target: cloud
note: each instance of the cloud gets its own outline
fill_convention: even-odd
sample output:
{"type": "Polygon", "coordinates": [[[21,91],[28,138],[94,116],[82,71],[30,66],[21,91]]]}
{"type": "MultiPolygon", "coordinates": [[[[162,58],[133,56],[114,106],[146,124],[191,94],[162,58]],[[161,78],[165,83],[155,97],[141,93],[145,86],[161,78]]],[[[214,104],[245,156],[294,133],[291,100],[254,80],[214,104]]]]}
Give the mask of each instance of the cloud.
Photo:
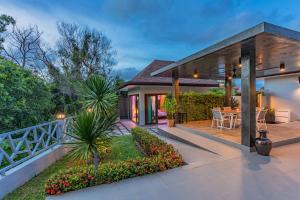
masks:
{"type": "Polygon", "coordinates": [[[216,42],[261,22],[265,21],[297,29],[300,27],[299,18],[297,14],[299,8],[298,1],[292,1],[288,3],[283,3],[279,1],[274,1],[270,2],[249,0],[245,1],[231,0],[221,0],[217,1],[205,0],[200,1],[196,0],[177,1],[173,0],[99,0],[92,1],[74,0],[71,2],[66,0],[54,1],[45,1],[29,0],[25,1],[17,0],[0,0],[0,13],[6,13],[14,16],[19,24],[37,24],[43,30],[45,39],[50,43],[54,45],[58,34],[56,30],[56,21],[66,21],[88,26],[104,32],[112,41],[112,45],[116,49],[118,64],[114,69],[118,70],[132,68],[137,69],[141,69],[155,59],[177,60],[216,42]]]}

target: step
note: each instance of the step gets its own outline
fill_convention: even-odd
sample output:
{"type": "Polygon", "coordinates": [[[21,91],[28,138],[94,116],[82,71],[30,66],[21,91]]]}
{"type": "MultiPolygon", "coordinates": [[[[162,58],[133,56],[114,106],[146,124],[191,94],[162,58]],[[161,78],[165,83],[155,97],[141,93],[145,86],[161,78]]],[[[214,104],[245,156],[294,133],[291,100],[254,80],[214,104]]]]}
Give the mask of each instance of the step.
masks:
{"type": "Polygon", "coordinates": [[[194,133],[190,131],[184,130],[177,127],[162,127],[158,129],[161,133],[171,138],[181,141],[195,145],[201,148],[219,155],[227,157],[234,157],[239,156],[244,153],[249,151],[249,149],[241,149],[224,144],[208,138],[202,136],[194,133]]]}

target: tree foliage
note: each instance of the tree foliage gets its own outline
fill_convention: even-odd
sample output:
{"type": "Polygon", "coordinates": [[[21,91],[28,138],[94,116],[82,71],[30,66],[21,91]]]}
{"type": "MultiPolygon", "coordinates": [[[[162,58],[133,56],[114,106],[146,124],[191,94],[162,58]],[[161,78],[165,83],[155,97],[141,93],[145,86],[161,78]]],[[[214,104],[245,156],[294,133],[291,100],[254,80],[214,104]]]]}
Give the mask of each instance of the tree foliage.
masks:
{"type": "Polygon", "coordinates": [[[15,25],[16,22],[15,22],[14,18],[8,15],[3,14],[1,15],[0,16],[0,51],[2,47],[2,43],[4,42],[4,39],[1,34],[7,31],[7,26],[11,24],[14,25],[15,25]]]}
{"type": "Polygon", "coordinates": [[[83,104],[85,108],[91,108],[97,112],[97,113],[106,114],[111,111],[111,110],[116,109],[117,97],[116,92],[114,86],[112,82],[106,78],[100,75],[95,75],[90,77],[85,81],[85,82],[78,87],[79,89],[79,94],[82,100],[83,100],[83,104]]]}
{"type": "Polygon", "coordinates": [[[45,82],[45,81],[30,71],[16,65],[9,61],[0,58],[0,128],[1,132],[18,128],[21,128],[34,125],[48,120],[51,116],[51,112],[50,112],[53,107],[51,100],[52,95],[51,94],[49,86],[45,82]]]}

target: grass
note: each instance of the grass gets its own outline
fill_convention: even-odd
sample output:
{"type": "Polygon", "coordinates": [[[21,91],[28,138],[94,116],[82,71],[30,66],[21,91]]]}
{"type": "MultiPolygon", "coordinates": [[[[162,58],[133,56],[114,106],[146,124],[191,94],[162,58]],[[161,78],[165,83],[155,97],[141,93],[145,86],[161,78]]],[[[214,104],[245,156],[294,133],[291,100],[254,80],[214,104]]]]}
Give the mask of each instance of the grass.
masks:
{"type": "MultiPolygon", "coordinates": [[[[3,200],[40,200],[45,199],[46,195],[44,193],[44,184],[51,175],[58,171],[62,169],[66,169],[72,167],[76,165],[67,155],[61,159],[50,166],[45,170],[41,173],[27,182],[25,184],[6,196],[3,200]]],[[[141,153],[136,149],[133,139],[131,135],[116,137],[112,138],[111,145],[111,151],[103,156],[103,160],[102,163],[109,162],[116,162],[122,160],[128,160],[126,159],[141,157],[141,153]]]]}

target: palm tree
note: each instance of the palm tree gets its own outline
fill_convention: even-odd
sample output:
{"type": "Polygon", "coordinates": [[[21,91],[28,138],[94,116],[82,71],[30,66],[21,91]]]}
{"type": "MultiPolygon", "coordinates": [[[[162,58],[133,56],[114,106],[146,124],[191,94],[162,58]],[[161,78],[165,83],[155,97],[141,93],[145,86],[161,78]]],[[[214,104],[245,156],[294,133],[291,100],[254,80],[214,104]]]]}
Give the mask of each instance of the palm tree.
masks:
{"type": "Polygon", "coordinates": [[[102,76],[98,75],[94,75],[90,77],[84,83],[79,86],[79,94],[83,100],[84,106],[86,108],[90,108],[98,113],[107,115],[111,110],[116,110],[117,97],[114,85],[113,86],[113,81],[109,80],[106,78],[102,76]]]}
{"type": "Polygon", "coordinates": [[[113,127],[116,120],[117,116],[114,112],[108,112],[107,115],[99,115],[94,112],[82,111],[75,119],[68,134],[70,136],[74,139],[68,144],[72,144],[73,149],[70,155],[76,160],[84,160],[88,163],[93,163],[94,167],[94,173],[97,174],[97,168],[100,163],[101,156],[99,150],[100,144],[104,145],[103,144],[108,141],[110,137],[109,134],[113,127]]]}

